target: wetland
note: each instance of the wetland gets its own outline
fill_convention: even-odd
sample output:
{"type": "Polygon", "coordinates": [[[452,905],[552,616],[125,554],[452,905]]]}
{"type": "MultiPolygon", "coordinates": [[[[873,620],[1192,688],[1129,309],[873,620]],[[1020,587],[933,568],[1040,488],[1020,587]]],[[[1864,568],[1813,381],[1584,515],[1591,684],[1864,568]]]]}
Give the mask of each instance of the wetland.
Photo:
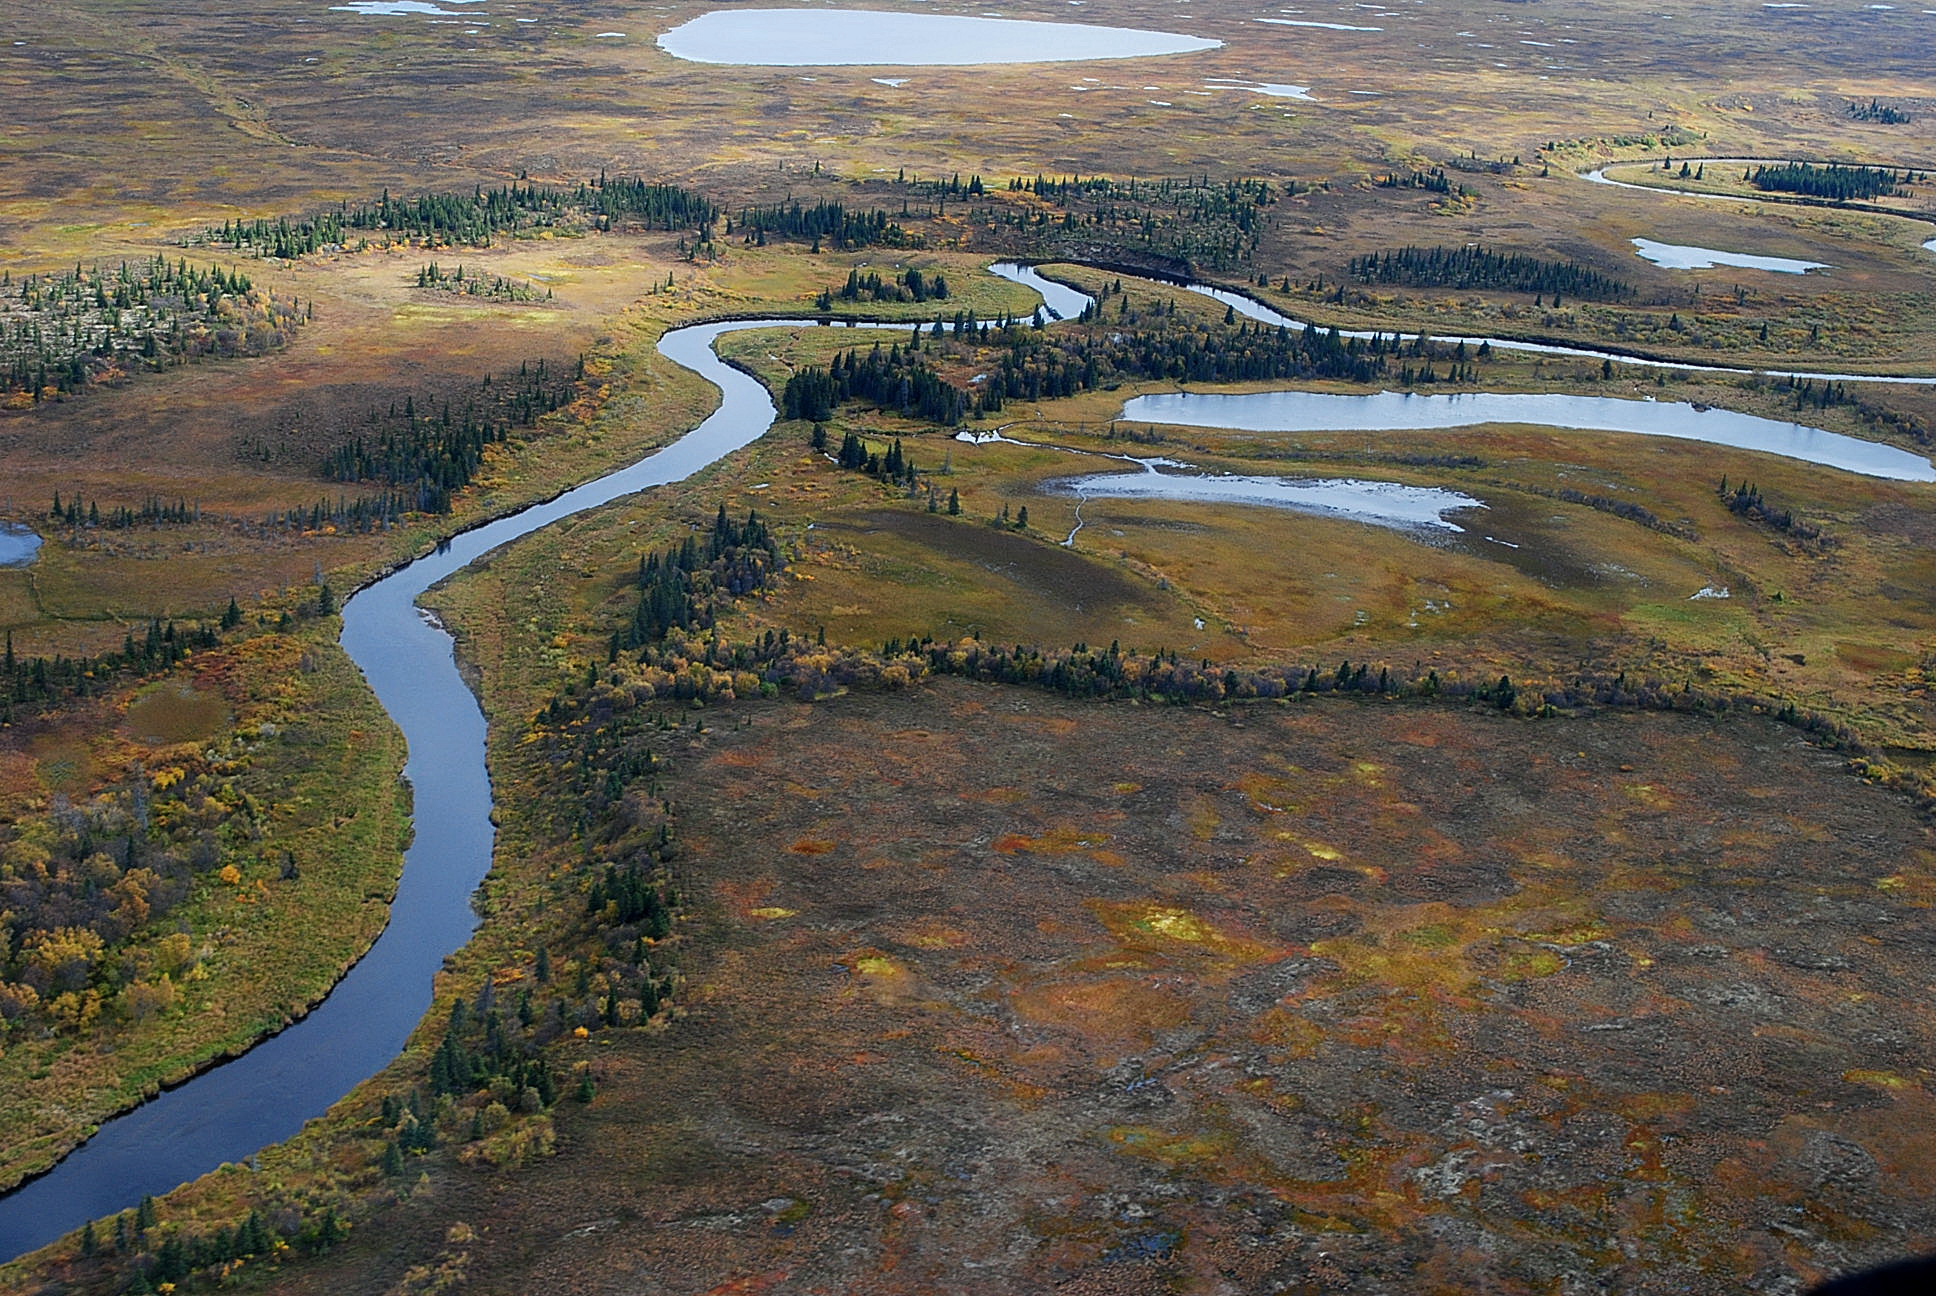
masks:
{"type": "Polygon", "coordinates": [[[753,11],[538,0],[121,8],[83,0],[15,14],[1,67],[12,127],[0,145],[0,452],[10,485],[0,570],[0,1183],[4,1291],[807,1289],[939,1291],[1787,1292],[1936,1245],[1928,1128],[1936,1049],[1912,1008],[1931,974],[1936,366],[1924,17],[1477,4],[1258,11],[1215,0],[1024,6],[753,11]]]}

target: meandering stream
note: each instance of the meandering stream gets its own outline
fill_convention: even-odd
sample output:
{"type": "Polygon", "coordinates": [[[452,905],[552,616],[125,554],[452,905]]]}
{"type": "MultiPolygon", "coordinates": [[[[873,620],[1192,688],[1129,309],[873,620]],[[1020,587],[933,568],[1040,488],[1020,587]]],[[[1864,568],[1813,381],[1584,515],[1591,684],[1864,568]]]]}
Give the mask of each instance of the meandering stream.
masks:
{"type": "MultiPolygon", "coordinates": [[[[395,1057],[430,1004],[433,974],[477,926],[470,899],[489,868],[494,839],[483,714],[455,666],[452,638],[415,603],[428,588],[505,544],[553,523],[636,492],[687,478],[764,435],[777,413],[763,385],[717,358],[713,346],[724,334],[752,329],[815,326],[812,320],[763,318],[692,325],[664,335],[660,353],[715,383],[722,392],[720,407],[695,429],[660,451],[574,490],[459,535],[359,590],[344,606],[342,642],[408,741],[416,829],[388,926],[370,951],[307,1017],[242,1054],[113,1120],[51,1171],[0,1199],[0,1256],[11,1257],[49,1243],[86,1221],[124,1210],[227,1162],[245,1163],[264,1146],[286,1139],[395,1057]]],[[[1078,315],[1091,299],[1023,267],[1003,264],[994,273],[1042,292],[1049,314],[1078,315]]],[[[1246,296],[1200,285],[1187,285],[1263,322],[1303,326],[1246,296]]],[[[1493,340],[1493,345],[1599,359],[1602,351],[1493,340]]],[[[1936,383],[1932,378],[1882,379],[1849,374],[1851,380],[1936,383]]],[[[842,321],[869,327],[908,328],[914,325],[842,321]]]]}

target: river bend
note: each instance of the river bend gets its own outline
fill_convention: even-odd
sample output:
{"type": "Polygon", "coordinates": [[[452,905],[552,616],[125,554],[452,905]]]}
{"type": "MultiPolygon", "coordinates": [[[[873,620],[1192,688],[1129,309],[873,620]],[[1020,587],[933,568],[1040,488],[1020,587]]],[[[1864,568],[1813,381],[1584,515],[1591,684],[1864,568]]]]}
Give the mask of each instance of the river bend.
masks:
{"type": "MultiPolygon", "coordinates": [[[[814,319],[759,318],[691,325],[665,334],[659,352],[721,388],[721,406],[697,427],[659,452],[564,494],[460,534],[361,589],[343,605],[342,643],[408,741],[407,777],[414,795],[414,835],[388,925],[369,951],[305,1019],[111,1121],[52,1170],[0,1198],[0,1257],[10,1258],[48,1244],[87,1221],[114,1214],[228,1162],[244,1163],[265,1146],[287,1139],[396,1057],[431,1003],[433,977],[446,957],[467,942],[478,921],[470,899],[489,869],[494,841],[484,716],[455,666],[453,638],[415,602],[430,587],[505,544],[564,519],[645,489],[683,480],[758,439],[771,427],[777,413],[763,385],[717,358],[713,345],[727,332],[816,326],[814,319]]],[[[1027,267],[1001,263],[992,272],[1040,292],[1049,317],[1079,315],[1092,299],[1027,267]]],[[[1255,320],[1292,327],[1305,326],[1241,293],[1189,284],[1255,320]]],[[[1610,352],[1491,339],[1493,346],[1648,364],[1610,352]]],[[[1936,383],[1936,379],[1816,374],[1866,381],[1936,383]]],[[[856,320],[841,325],[906,330],[914,324],[856,320]]],[[[1743,371],[1688,364],[1662,364],[1683,370],[1743,371]]]]}

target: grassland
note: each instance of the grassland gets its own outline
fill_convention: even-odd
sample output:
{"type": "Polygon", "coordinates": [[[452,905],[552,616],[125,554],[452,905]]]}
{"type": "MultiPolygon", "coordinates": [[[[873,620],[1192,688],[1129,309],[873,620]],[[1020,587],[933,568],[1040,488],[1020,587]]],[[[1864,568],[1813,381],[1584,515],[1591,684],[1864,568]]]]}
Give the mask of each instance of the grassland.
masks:
{"type": "MultiPolygon", "coordinates": [[[[1227,668],[1356,662],[1561,687],[1583,675],[1758,698],[1823,714],[1867,744],[1854,771],[1925,794],[1936,747],[1926,683],[1936,639],[1929,490],[1682,443],[1523,428],[1291,437],[1113,426],[1120,401],[1153,383],[1004,411],[1013,444],[956,444],[934,429],[849,406],[829,431],[905,445],[956,517],[834,466],[790,423],[725,466],[523,541],[438,592],[489,714],[503,833],[480,928],[407,1055],[249,1179],[220,1173],[164,1203],[167,1227],[232,1225],[254,1204],[312,1226],[326,1205],[357,1227],[323,1256],[227,1271],[220,1281],[280,1290],[580,1287],[624,1273],[647,1285],[1117,1290],[1265,1287],[1539,1291],[1574,1281],[1682,1291],[1805,1279],[1936,1242],[1921,1149],[1932,1049],[1908,1007],[1927,972],[1911,939],[1928,911],[1928,841],[1910,807],[1761,723],[1613,714],[1531,721],[1395,703],[1159,711],[951,681],[800,703],[653,710],[686,852],[675,1005],[651,1022],[547,1043],[560,1076],[589,1064],[598,1092],[425,1157],[421,1183],[382,1174],[379,1103],[421,1084],[451,1003],[488,978],[528,986],[542,933],[565,968],[618,976],[582,927],[584,844],[611,824],[564,814],[531,746],[546,706],[604,668],[640,555],[756,505],[784,538],[785,575],[720,618],[735,642],[784,629],[850,654],[896,639],[1159,648],[1227,668]],[[1049,483],[1124,449],[1235,472],[1362,476],[1463,490],[1487,502],[1484,526],[1447,541],[1273,510],[1089,500],[1081,516],[1049,483]],[[1730,511],[1715,486],[1753,482],[1818,535],[1804,538],[1730,511]]],[[[910,212],[920,247],[836,252],[637,229],[235,261],[264,290],[314,309],[286,351],[135,377],[0,418],[5,510],[49,535],[34,567],[0,571],[0,622],[21,654],[100,653],[157,617],[212,621],[237,598],[245,626],[167,677],[124,679],[0,731],[0,814],[27,832],[170,761],[226,761],[268,826],[134,950],[184,933],[200,970],[166,1012],[5,1039],[0,1179],[40,1166],[130,1097],[301,1012],[379,929],[402,835],[395,737],[318,622],[268,628],[451,532],[627,462],[694,423],[714,397],[653,349],[665,328],[723,314],[808,314],[853,271],[944,270],[959,310],[1027,313],[1030,297],[977,271],[1018,244],[960,204],[927,217],[921,178],[983,175],[997,211],[1066,212],[1003,189],[1011,175],[1262,178],[1277,195],[1223,280],[1319,323],[1576,340],[1693,363],[1936,372],[1928,227],[1890,215],[1592,186],[1583,169],[1676,189],[1647,159],[1773,155],[1931,166],[1936,150],[1921,14],[1877,9],[1664,13],[1630,2],[1498,13],[1467,3],[1341,19],[1373,33],[1272,25],[1235,6],[1113,5],[1108,20],[1217,36],[1222,50],[1144,63],[918,70],[896,87],[866,68],[728,69],[672,61],[649,37],[704,8],[494,0],[488,26],[371,17],[293,0],[225,0],[174,13],[126,0],[70,0],[11,16],[1,59],[0,269],[17,275],[188,254],[206,226],[397,194],[626,173],[696,185],[723,205],[828,199],[910,212]],[[377,489],[325,480],[319,466],[371,409],[444,400],[527,363],[585,360],[576,400],[497,445],[449,512],[368,534],[266,524],[270,514],[377,489]],[[1469,242],[1583,265],[1636,286],[1616,304],[1349,283],[1353,255],[1469,242]],[[1634,237],[1825,261],[1821,274],[1663,270],[1633,255],[1634,237]],[[122,531],[45,525],[54,493],[117,505],[192,500],[195,522],[122,531]],[[534,301],[465,297],[416,285],[428,260],[529,287],[534,301]],[[1906,125],[1849,121],[1844,105],[1874,96],[1914,110],[1906,125]],[[1438,168],[1451,193],[1380,187],[1382,174],[1438,168]],[[1311,102],[1231,88],[1227,80],[1310,82],[1311,102]]],[[[1483,387],[1651,396],[1795,417],[1788,391],[1767,382],[1496,356],[1483,387]]],[[[1807,421],[1916,448],[1936,419],[1930,392],[1868,385],[1807,421]]],[[[732,338],[728,355],[772,383],[863,335],[789,328],[732,338]]],[[[0,1280],[116,1290],[126,1266],[71,1266],[71,1242],[0,1280]]],[[[1130,295],[1209,322],[1222,308],[1129,274],[1130,295]]],[[[1065,254],[1117,260],[1107,239],[1069,234],[1065,254]]]]}

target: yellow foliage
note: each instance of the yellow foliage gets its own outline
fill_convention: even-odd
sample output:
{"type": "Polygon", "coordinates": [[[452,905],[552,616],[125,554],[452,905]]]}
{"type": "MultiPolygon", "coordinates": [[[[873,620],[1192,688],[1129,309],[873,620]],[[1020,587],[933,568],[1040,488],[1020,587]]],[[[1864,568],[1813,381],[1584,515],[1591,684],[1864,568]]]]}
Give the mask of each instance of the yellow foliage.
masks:
{"type": "Polygon", "coordinates": [[[94,963],[100,959],[105,948],[102,937],[88,928],[63,927],[48,931],[37,931],[28,936],[22,951],[22,959],[26,966],[40,972],[49,983],[77,986],[85,981],[94,963]]]}

